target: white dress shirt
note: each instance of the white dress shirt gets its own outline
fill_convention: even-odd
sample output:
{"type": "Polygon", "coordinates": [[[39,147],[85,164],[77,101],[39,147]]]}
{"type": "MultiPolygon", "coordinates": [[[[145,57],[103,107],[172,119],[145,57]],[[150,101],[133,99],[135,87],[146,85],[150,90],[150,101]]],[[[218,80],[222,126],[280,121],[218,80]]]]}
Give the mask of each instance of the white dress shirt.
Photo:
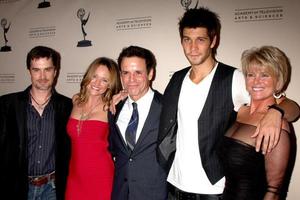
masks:
{"type": "MultiPolygon", "coordinates": [[[[150,87],[146,94],[137,101],[136,100],[139,117],[139,120],[136,135],[136,142],[137,142],[140,135],[146,119],[148,115],[152,101],[154,96],[154,92],[150,87]]],[[[126,141],[125,136],[125,132],[131,117],[133,109],[132,104],[134,101],[129,97],[128,97],[119,115],[117,122],[117,124],[121,133],[123,137],[124,141],[126,141]]]]}

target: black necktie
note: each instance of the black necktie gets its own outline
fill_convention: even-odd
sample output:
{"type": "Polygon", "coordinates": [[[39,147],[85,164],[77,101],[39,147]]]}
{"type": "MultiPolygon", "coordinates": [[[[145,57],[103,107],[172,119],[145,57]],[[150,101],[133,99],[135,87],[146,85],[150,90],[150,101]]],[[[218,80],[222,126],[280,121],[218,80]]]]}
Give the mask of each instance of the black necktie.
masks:
{"type": "Polygon", "coordinates": [[[134,101],[132,104],[133,108],[133,111],[130,120],[126,129],[125,136],[127,143],[127,144],[131,151],[132,150],[134,149],[136,137],[136,132],[138,124],[138,114],[137,105],[134,101]]]}

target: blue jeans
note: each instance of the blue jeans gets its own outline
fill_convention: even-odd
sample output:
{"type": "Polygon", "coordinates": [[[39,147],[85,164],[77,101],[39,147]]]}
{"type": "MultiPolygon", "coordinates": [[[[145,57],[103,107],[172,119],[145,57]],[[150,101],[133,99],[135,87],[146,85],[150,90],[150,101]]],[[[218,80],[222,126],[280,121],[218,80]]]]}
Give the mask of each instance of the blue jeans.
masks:
{"type": "Polygon", "coordinates": [[[36,186],[29,184],[28,196],[28,200],[56,200],[56,192],[54,180],[51,180],[47,182],[47,183],[40,186],[36,186]]]}

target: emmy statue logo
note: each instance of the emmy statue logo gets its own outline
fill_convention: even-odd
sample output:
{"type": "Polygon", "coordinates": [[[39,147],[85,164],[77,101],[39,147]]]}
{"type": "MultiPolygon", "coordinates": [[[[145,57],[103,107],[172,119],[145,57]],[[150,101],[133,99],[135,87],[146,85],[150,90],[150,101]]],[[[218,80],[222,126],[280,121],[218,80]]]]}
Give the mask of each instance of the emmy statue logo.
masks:
{"type": "MultiPolygon", "coordinates": [[[[181,0],[181,4],[184,8],[185,10],[189,10],[190,8],[190,6],[192,2],[192,0],[181,0]]],[[[198,6],[199,0],[197,0],[197,2],[194,8],[197,8],[198,6]]]]}
{"type": "Polygon", "coordinates": [[[92,46],[92,44],[90,40],[86,40],[87,33],[85,32],[84,27],[88,21],[90,14],[90,12],[88,15],[86,19],[84,19],[85,14],[85,10],[83,8],[79,8],[81,9],[78,9],[77,13],[77,17],[80,19],[81,23],[81,28],[83,36],[84,39],[80,41],[78,41],[77,46],[78,47],[85,47],[92,46]]]}
{"type": "Polygon", "coordinates": [[[8,27],[6,27],[7,23],[7,19],[3,18],[2,20],[1,18],[1,25],[3,29],[4,36],[5,46],[1,47],[1,51],[0,49],[1,52],[6,52],[11,51],[11,47],[7,45],[8,41],[6,35],[10,27],[11,23],[9,23],[8,27]]]}
{"type": "Polygon", "coordinates": [[[48,2],[44,0],[43,2],[39,3],[38,8],[45,8],[50,7],[50,2],[48,2]]]}

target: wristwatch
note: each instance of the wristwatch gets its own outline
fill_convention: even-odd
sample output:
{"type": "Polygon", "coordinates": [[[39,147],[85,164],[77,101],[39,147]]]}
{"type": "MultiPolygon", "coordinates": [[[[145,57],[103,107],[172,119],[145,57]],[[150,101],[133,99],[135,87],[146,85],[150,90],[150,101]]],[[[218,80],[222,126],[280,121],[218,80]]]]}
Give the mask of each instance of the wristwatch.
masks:
{"type": "Polygon", "coordinates": [[[285,113],[284,110],[277,106],[277,104],[273,104],[269,106],[268,105],[268,109],[274,109],[280,112],[281,114],[282,119],[285,113]]]}

